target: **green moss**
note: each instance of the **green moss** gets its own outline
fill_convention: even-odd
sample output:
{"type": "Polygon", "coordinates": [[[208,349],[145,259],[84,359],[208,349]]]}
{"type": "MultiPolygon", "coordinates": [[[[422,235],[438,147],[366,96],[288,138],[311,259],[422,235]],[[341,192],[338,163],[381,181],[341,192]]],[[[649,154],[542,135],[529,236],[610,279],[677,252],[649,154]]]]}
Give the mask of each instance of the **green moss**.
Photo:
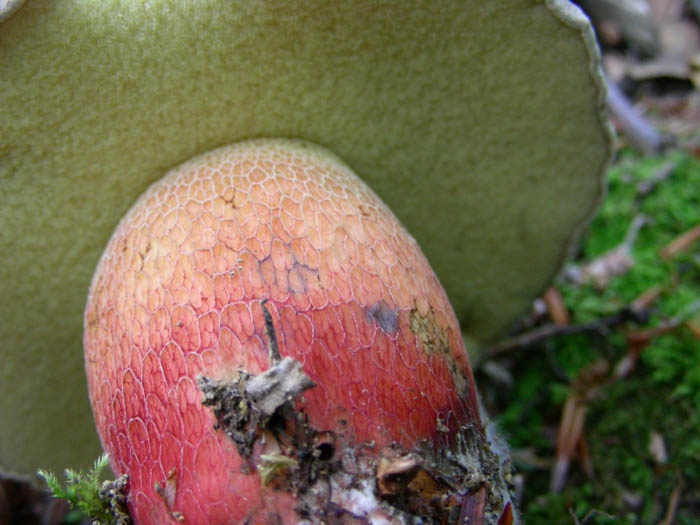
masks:
{"type": "MultiPolygon", "coordinates": [[[[560,336],[506,359],[514,374],[514,387],[498,400],[505,409],[498,419],[514,449],[529,448],[540,458],[554,457],[554,442],[563,404],[578,373],[596,359],[606,359],[613,368],[627,353],[626,333],[655,327],[676,317],[691,318],[700,294],[700,241],[666,261],[658,252],[677,236],[700,223],[700,163],[694,157],[678,152],[659,158],[644,158],[625,150],[609,172],[608,196],[581,242],[581,249],[572,263],[583,265],[621,244],[633,219],[641,214],[649,221],[640,229],[631,252],[633,264],[627,272],[611,279],[604,287],[561,282],[557,285],[571,314],[573,323],[586,323],[614,313],[654,286],[661,287],[661,295],[650,309],[647,323],[616,326],[609,332],[560,336]],[[653,180],[661,171],[670,169],[670,175],[643,196],[638,192],[639,182],[653,180]]],[[[525,523],[573,523],[570,508],[580,521],[591,512],[587,523],[608,524],[656,523],[663,519],[675,488],[681,491],[675,523],[700,523],[700,377],[700,342],[684,325],[654,339],[643,349],[633,371],[626,377],[600,385],[586,412],[585,439],[595,475],[589,480],[578,461],[572,461],[564,489],[559,493],[548,492],[550,470],[521,464],[525,484],[522,506],[525,523]],[[651,432],[661,434],[669,456],[663,465],[655,461],[649,449],[651,432]]]]}
{"type": "Polygon", "coordinates": [[[39,469],[38,474],[44,479],[53,496],[67,501],[71,510],[64,518],[63,522],[67,524],[83,521],[86,516],[96,525],[129,525],[131,521],[126,513],[123,490],[126,481],[101,482],[101,479],[109,461],[107,454],[102,454],[94,463],[92,468],[86,472],[65,469],[65,485],[61,483],[53,473],[39,469]]]}

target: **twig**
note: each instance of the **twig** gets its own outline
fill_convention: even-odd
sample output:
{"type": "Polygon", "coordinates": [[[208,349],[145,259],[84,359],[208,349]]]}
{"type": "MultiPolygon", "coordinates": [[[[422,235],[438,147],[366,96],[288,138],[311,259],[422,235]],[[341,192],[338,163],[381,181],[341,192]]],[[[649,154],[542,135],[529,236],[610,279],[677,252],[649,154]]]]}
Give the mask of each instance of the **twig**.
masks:
{"type": "Polygon", "coordinates": [[[569,513],[571,516],[575,525],[580,525],[580,521],[574,512],[573,507],[571,506],[569,506],[568,511],[569,509],[569,513]]]}
{"type": "Polygon", "coordinates": [[[661,135],[647,120],[643,115],[629,100],[614,82],[608,80],[608,92],[606,102],[609,110],[616,119],[630,142],[646,154],[655,154],[661,152],[668,144],[669,140],[661,135]]]}
{"type": "Polygon", "coordinates": [[[659,523],[658,525],[671,525],[675,522],[675,517],[680,501],[682,486],[682,479],[679,475],[679,479],[670,496],[666,513],[663,519],[659,523]]]}
{"type": "Polygon", "coordinates": [[[678,314],[672,318],[664,321],[655,326],[628,333],[626,337],[627,341],[627,354],[616,364],[613,379],[620,379],[628,375],[634,367],[642,351],[654,338],[674,330],[683,325],[689,326],[688,320],[700,309],[700,300],[696,300],[688,305],[678,314]]]}
{"type": "MultiPolygon", "coordinates": [[[[518,349],[527,348],[543,341],[559,335],[569,335],[590,332],[604,334],[608,332],[610,328],[629,321],[639,324],[645,323],[648,316],[647,308],[641,308],[637,305],[628,305],[615,313],[590,322],[571,325],[561,325],[553,323],[549,323],[496,344],[486,349],[483,353],[484,359],[494,357],[518,349]]],[[[700,299],[688,304],[679,314],[657,326],[641,331],[630,334],[633,339],[646,339],[665,333],[678,327],[700,310],[700,299]]]]}
{"type": "Polygon", "coordinates": [[[581,520],[578,519],[573,510],[573,507],[569,506],[569,513],[574,521],[574,525],[586,525],[591,518],[598,514],[610,519],[614,519],[616,517],[596,509],[589,510],[581,520]]]}
{"type": "Polygon", "coordinates": [[[558,335],[567,335],[590,332],[605,334],[612,327],[628,321],[641,322],[647,316],[645,311],[636,310],[626,306],[618,312],[591,322],[571,325],[561,325],[553,323],[549,323],[537,328],[501,342],[486,349],[484,353],[484,357],[493,357],[516,349],[529,347],[558,335]]]}
{"type": "Polygon", "coordinates": [[[271,315],[266,305],[267,305],[268,299],[262,299],[261,304],[265,326],[265,330],[268,343],[268,357],[271,363],[276,363],[280,361],[281,357],[279,350],[273,323],[271,315]]]}
{"type": "Polygon", "coordinates": [[[661,250],[660,255],[663,259],[668,259],[674,256],[678,253],[684,250],[691,244],[700,238],[700,224],[699,224],[689,230],[678,236],[669,243],[661,250]]]}

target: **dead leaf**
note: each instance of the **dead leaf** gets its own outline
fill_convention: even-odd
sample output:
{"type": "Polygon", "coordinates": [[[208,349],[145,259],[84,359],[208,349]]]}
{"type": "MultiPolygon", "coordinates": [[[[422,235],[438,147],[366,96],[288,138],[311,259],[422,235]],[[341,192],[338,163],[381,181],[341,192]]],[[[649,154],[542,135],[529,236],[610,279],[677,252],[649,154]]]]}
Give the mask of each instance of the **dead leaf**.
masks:
{"type": "Polygon", "coordinates": [[[414,456],[410,454],[402,457],[394,458],[381,457],[377,465],[376,479],[379,492],[382,496],[396,495],[404,491],[415,477],[421,467],[420,461],[414,456]]]}

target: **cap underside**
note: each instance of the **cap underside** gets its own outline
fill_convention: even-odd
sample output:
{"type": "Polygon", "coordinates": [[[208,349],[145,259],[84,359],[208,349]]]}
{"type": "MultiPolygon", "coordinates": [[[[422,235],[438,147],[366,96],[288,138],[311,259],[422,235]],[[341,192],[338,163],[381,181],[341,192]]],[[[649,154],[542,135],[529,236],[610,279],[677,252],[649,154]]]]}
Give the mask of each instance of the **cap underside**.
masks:
{"type": "Polygon", "coordinates": [[[588,27],[561,8],[568,3],[515,0],[497,2],[423,1],[407,5],[388,0],[365,2],[210,1],[96,2],[66,1],[28,2],[0,26],[0,127],[0,180],[4,202],[0,210],[0,293],[6,311],[0,319],[0,353],[4,356],[0,376],[0,412],[3,420],[17,422],[0,430],[0,464],[11,471],[30,472],[39,466],[60,470],[67,465],[88,464],[99,453],[82,378],[81,326],[85,298],[92,272],[112,230],[138,195],[170,168],[215,147],[254,137],[300,138],[327,147],[340,157],[380,195],[419,243],[442,282],[468,335],[483,340],[501,333],[557,271],[576,228],[590,215],[602,192],[600,173],[610,153],[598,79],[590,67],[597,60],[588,27]]]}

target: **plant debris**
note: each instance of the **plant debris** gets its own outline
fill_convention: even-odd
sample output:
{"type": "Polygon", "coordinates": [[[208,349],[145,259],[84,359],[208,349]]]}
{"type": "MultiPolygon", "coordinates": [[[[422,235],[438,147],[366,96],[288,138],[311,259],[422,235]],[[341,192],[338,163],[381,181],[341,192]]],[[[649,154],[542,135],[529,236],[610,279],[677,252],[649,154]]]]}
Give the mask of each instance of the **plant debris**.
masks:
{"type": "Polygon", "coordinates": [[[108,525],[130,525],[132,521],[127,508],[127,490],[128,478],[125,473],[114,480],[108,480],[103,482],[100,488],[99,497],[101,501],[106,501],[113,517],[108,525]]]}
{"type": "Polygon", "coordinates": [[[565,481],[570,461],[574,456],[577,449],[581,449],[583,445],[583,434],[587,407],[590,400],[599,393],[599,389],[606,378],[610,367],[608,362],[601,359],[580,370],[578,375],[571,388],[563,409],[559,428],[557,434],[555,462],[552,468],[550,483],[550,490],[556,492],[561,491],[565,481]]]}
{"type": "Polygon", "coordinates": [[[216,428],[222,429],[236,444],[241,455],[245,457],[251,455],[253,442],[260,436],[260,430],[267,427],[272,416],[285,405],[293,401],[296,396],[315,385],[303,371],[299,362],[291,357],[286,357],[275,363],[267,370],[255,377],[242,369],[233,381],[215,380],[202,375],[197,376],[197,383],[204,396],[203,404],[211,408],[217,419],[216,428]]]}
{"type": "Polygon", "coordinates": [[[506,483],[510,466],[502,465],[494,452],[489,449],[481,432],[471,426],[459,429],[456,449],[435,451],[428,443],[419,443],[411,450],[404,450],[397,446],[388,447],[378,452],[364,443],[356,444],[346,437],[312,428],[293,406],[294,397],[314,386],[295,359],[286,357],[256,377],[241,370],[233,381],[217,381],[201,376],[197,378],[204,395],[203,404],[213,409],[217,419],[217,426],[235,442],[240,453],[258,473],[264,485],[298,494],[298,513],[307,519],[318,520],[338,512],[357,517],[365,516],[368,504],[374,515],[398,523],[413,523],[418,516],[435,522],[456,523],[465,503],[477,492],[483,496],[483,508],[479,511],[487,523],[496,523],[510,490],[506,483]],[[264,452],[256,455],[257,443],[264,452]]]}
{"type": "Polygon", "coordinates": [[[609,171],[609,194],[570,262],[581,270],[623,247],[627,248],[626,259],[631,265],[620,272],[612,271],[602,280],[560,278],[555,284],[557,295],[551,291],[537,305],[539,309],[522,323],[520,331],[482,351],[489,371],[479,371],[483,397],[515,449],[513,459],[524,481],[521,505],[525,522],[610,524],[663,523],[695,523],[700,517],[700,472],[697,461],[700,427],[700,248],[695,237],[700,218],[700,154],[676,151],[654,158],[644,157],[626,148],[609,171]],[[558,294],[569,317],[568,326],[552,320],[552,310],[558,294]],[[645,226],[634,231],[634,243],[629,243],[631,228],[637,217],[649,218],[645,226]],[[582,379],[600,365],[603,371],[590,382],[582,379]],[[504,370],[496,376],[491,370],[496,367],[504,370]],[[500,376],[511,376],[513,381],[502,381],[500,376]]]}
{"type": "MultiPolygon", "coordinates": [[[[250,469],[258,473],[264,486],[293,493],[297,499],[297,512],[301,518],[316,524],[337,519],[373,519],[396,523],[420,523],[422,519],[437,523],[458,523],[460,515],[468,511],[473,519],[483,518],[485,523],[511,524],[513,517],[508,502],[510,498],[510,463],[503,463],[487,443],[487,436],[476,427],[466,426],[458,429],[454,449],[437,449],[428,442],[419,442],[409,451],[395,445],[378,450],[371,444],[354,442],[352,436],[337,435],[327,430],[313,428],[294,402],[298,396],[315,385],[303,371],[300,362],[288,356],[276,361],[271,350],[271,367],[257,376],[241,369],[232,380],[216,380],[200,375],[196,381],[204,395],[203,404],[211,408],[216,418],[215,428],[222,430],[231,438],[250,469]]],[[[276,339],[270,318],[268,337],[270,347],[276,347],[276,339]]]]}

